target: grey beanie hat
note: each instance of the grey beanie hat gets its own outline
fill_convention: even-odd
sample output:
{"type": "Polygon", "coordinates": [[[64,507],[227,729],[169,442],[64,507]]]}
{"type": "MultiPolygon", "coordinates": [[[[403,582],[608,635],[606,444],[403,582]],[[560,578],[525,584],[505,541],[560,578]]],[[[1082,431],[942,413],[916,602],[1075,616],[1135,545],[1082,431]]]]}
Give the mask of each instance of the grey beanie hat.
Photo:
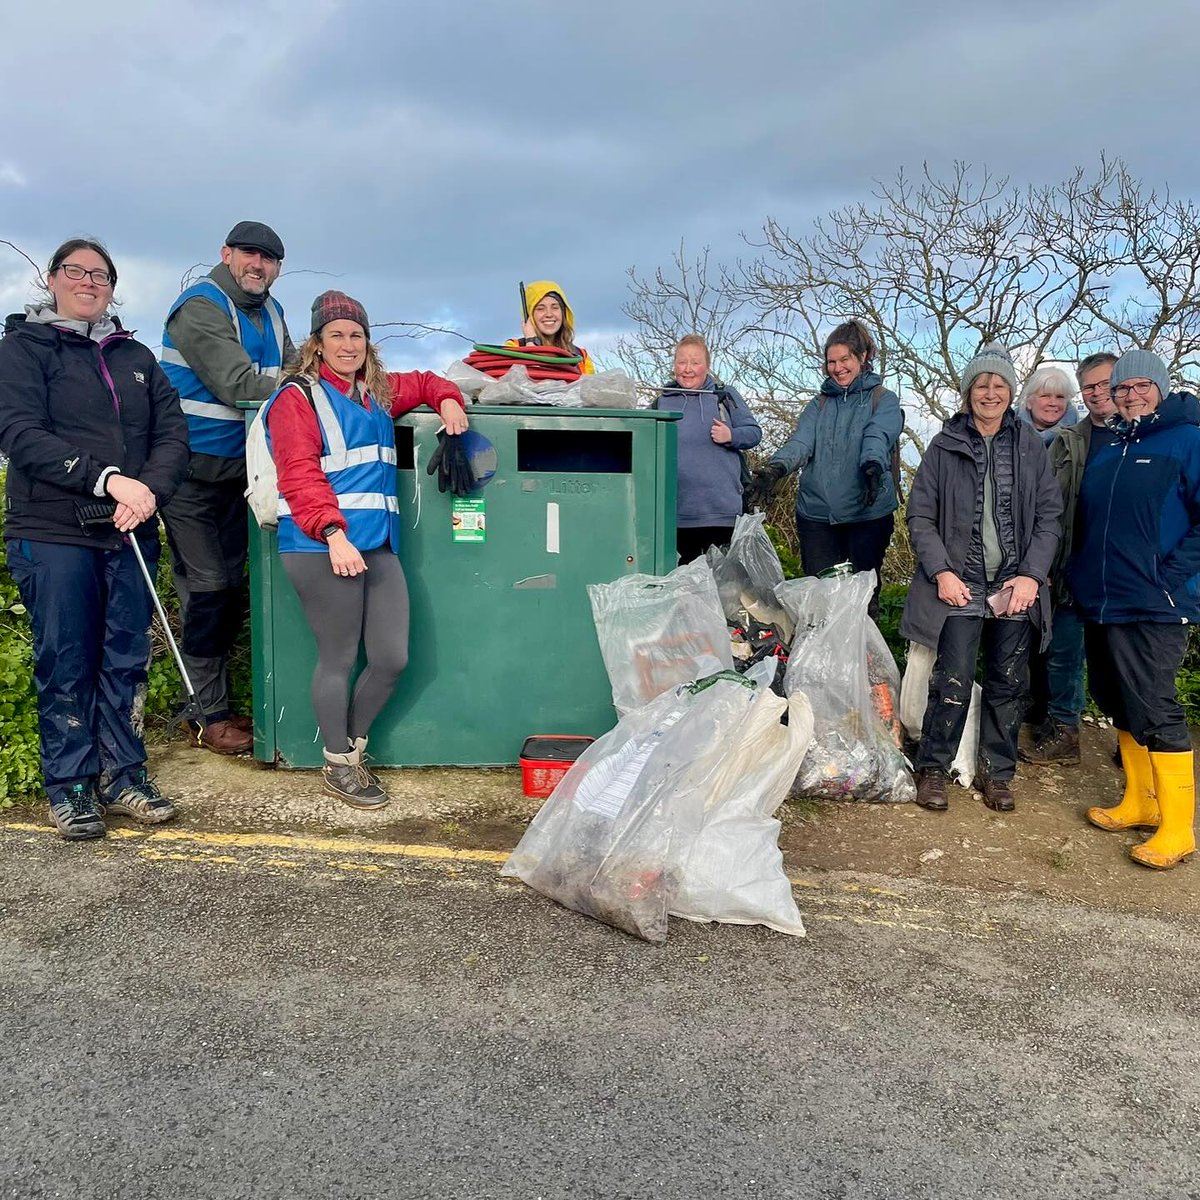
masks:
{"type": "Polygon", "coordinates": [[[1134,349],[1123,354],[1114,366],[1110,386],[1115,388],[1118,384],[1133,379],[1148,379],[1158,386],[1161,401],[1170,393],[1170,383],[1167,368],[1162,358],[1152,352],[1141,349],[1134,349]]]}
{"type": "Polygon", "coordinates": [[[968,399],[971,387],[977,377],[984,374],[995,374],[1001,376],[1009,386],[1011,398],[1015,400],[1018,392],[1015,369],[1011,357],[1006,349],[997,342],[991,342],[982,346],[975,356],[964,369],[961,376],[960,393],[964,401],[968,399]]]}

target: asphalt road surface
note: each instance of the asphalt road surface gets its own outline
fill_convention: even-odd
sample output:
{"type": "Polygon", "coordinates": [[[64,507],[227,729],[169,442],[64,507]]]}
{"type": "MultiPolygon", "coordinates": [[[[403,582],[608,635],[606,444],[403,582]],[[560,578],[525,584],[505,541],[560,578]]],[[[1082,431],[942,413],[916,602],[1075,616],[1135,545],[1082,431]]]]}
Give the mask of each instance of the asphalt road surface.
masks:
{"type": "Polygon", "coordinates": [[[0,824],[0,1197],[508,1197],[1200,1197],[1200,1053],[1197,1049],[1198,929],[1191,920],[1119,915],[1056,903],[837,874],[798,880],[797,893],[810,935],[801,941],[761,929],[674,924],[666,947],[652,947],[559,908],[496,873],[496,855],[441,857],[435,848],[166,830],[68,847],[40,826],[0,824]]]}

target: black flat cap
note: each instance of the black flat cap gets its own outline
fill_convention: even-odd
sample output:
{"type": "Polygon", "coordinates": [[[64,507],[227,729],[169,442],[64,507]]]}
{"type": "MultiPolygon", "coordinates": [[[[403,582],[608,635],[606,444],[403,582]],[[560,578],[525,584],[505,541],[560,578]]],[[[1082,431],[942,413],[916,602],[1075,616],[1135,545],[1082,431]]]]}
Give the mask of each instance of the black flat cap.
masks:
{"type": "Polygon", "coordinates": [[[233,248],[256,249],[278,260],[284,259],[284,246],[278,235],[267,224],[251,221],[243,221],[236,224],[230,231],[225,240],[225,245],[233,248]]]}

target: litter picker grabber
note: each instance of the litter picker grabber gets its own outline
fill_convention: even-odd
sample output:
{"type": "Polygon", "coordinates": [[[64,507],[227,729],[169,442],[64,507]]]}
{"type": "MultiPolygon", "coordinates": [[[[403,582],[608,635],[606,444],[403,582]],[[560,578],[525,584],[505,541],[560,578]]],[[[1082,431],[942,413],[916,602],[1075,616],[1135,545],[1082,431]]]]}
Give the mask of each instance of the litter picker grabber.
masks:
{"type": "Polygon", "coordinates": [[[524,322],[528,322],[530,318],[529,310],[527,300],[525,283],[522,280],[519,285],[522,313],[524,322]]]}
{"type": "MultiPolygon", "coordinates": [[[[166,614],[158,595],[136,536],[132,533],[124,536],[133,551],[179,672],[188,699],[181,714],[182,719],[196,723],[202,731],[206,724],[203,712],[195,692],[166,614]]],[[[84,533],[90,533],[113,527],[112,519],[115,512],[115,506],[112,502],[100,501],[92,503],[75,504],[77,518],[84,533]]]]}

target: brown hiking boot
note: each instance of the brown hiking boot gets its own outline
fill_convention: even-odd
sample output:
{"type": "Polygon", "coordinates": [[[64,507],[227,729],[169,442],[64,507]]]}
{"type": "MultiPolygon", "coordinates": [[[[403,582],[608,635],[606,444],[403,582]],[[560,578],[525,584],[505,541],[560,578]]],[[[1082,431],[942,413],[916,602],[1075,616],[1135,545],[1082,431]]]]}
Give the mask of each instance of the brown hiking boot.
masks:
{"type": "Polygon", "coordinates": [[[1015,803],[1009,782],[986,777],[977,777],[973,782],[974,790],[981,792],[985,806],[997,812],[1006,813],[1015,811],[1015,803]]]}
{"type": "Polygon", "coordinates": [[[193,743],[219,754],[232,756],[249,752],[253,749],[254,740],[252,735],[237,728],[232,720],[226,719],[208,723],[201,732],[196,725],[190,722],[186,722],[193,743]]]}
{"type": "Polygon", "coordinates": [[[1022,761],[1037,765],[1079,765],[1081,761],[1078,728],[1056,722],[1039,730],[1030,749],[1020,751],[1019,756],[1022,761]]]}
{"type": "Polygon", "coordinates": [[[254,728],[254,723],[253,718],[249,716],[231,715],[229,719],[231,723],[238,730],[246,733],[253,734],[254,728]]]}
{"type": "Polygon", "coordinates": [[[949,781],[946,772],[933,768],[921,772],[918,777],[915,802],[920,806],[932,810],[941,811],[948,809],[948,799],[947,790],[949,781]]]}

